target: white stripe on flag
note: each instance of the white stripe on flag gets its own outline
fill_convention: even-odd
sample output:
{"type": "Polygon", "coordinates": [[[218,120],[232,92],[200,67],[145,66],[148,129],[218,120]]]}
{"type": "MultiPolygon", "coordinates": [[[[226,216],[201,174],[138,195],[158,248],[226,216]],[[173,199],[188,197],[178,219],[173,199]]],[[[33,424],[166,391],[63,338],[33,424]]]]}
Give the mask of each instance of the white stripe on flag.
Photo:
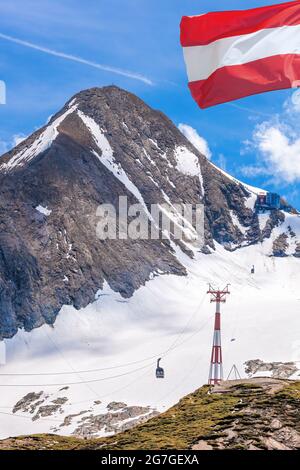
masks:
{"type": "Polygon", "coordinates": [[[260,30],[254,33],[220,39],[208,45],[202,46],[193,46],[183,48],[185,61],[187,67],[189,82],[207,79],[211,74],[221,67],[233,65],[240,65],[257,60],[276,55],[295,54],[300,54],[300,25],[294,26],[285,26],[260,30]]]}

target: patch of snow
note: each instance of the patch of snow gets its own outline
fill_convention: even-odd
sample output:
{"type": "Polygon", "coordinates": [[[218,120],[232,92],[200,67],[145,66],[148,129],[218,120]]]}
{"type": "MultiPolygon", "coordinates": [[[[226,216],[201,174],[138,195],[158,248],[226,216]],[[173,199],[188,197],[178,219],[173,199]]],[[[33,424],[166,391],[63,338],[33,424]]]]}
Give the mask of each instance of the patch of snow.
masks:
{"type": "Polygon", "coordinates": [[[176,169],[183,174],[189,176],[199,176],[200,186],[201,184],[202,196],[204,193],[203,179],[200,166],[199,158],[185,147],[183,146],[179,146],[175,148],[175,157],[177,162],[176,169]]]}
{"type": "Polygon", "coordinates": [[[231,210],[230,209],[230,213],[233,224],[234,225],[237,227],[242,234],[245,234],[246,230],[247,232],[247,227],[244,227],[240,222],[236,214],[231,210]]]}
{"type": "Polygon", "coordinates": [[[161,152],[160,155],[160,157],[164,159],[166,161],[169,168],[174,168],[174,166],[170,161],[168,158],[167,154],[165,153],[167,152],[161,152]]]}
{"type": "Polygon", "coordinates": [[[300,380],[300,363],[299,361],[295,361],[295,363],[298,368],[298,370],[288,378],[291,380],[300,380]]]}
{"type": "Polygon", "coordinates": [[[263,231],[266,226],[267,223],[270,217],[270,211],[266,211],[266,212],[258,214],[258,218],[260,230],[263,231]]]}
{"type": "Polygon", "coordinates": [[[68,107],[68,108],[72,108],[75,104],[77,100],[78,99],[74,98],[69,102],[68,107]]]}
{"type": "Polygon", "coordinates": [[[143,151],[146,157],[151,164],[151,165],[156,166],[157,166],[155,162],[153,161],[144,148],[143,147],[143,151]]]}
{"type": "Polygon", "coordinates": [[[38,205],[35,209],[42,214],[46,216],[50,216],[52,212],[52,210],[47,208],[48,207],[43,207],[42,205],[38,205]]]}
{"type": "Polygon", "coordinates": [[[161,150],[158,145],[156,141],[150,138],[149,137],[149,141],[159,150],[161,150]]]}
{"type": "MultiPolygon", "coordinates": [[[[241,182],[240,182],[247,190],[255,194],[256,196],[260,194],[266,194],[267,192],[267,191],[260,188],[255,187],[245,183],[241,182]]],[[[238,179],[237,181],[239,181],[238,179]]]]}
{"type": "Polygon", "coordinates": [[[255,373],[250,375],[251,378],[256,378],[263,377],[272,378],[273,374],[272,371],[267,371],[267,370],[265,371],[258,371],[255,373]]]}
{"type": "Polygon", "coordinates": [[[198,157],[185,147],[180,146],[175,148],[175,155],[177,163],[176,167],[178,171],[185,175],[192,176],[198,176],[200,172],[200,168],[199,161],[198,157]]]}
{"type": "Polygon", "coordinates": [[[147,176],[152,182],[156,187],[159,187],[159,183],[158,185],[157,181],[154,180],[153,176],[152,176],[149,174],[147,174],[147,176]]]}
{"type": "MultiPolygon", "coordinates": [[[[76,262],[76,258],[70,254],[72,250],[73,246],[73,244],[71,243],[66,244],[68,245],[68,249],[67,247],[68,250],[66,255],[66,259],[69,259],[71,256],[76,262]]],[[[66,240],[65,241],[66,243],[66,240]]]]}
{"type": "Polygon", "coordinates": [[[245,206],[253,211],[254,211],[256,200],[257,202],[257,195],[255,193],[251,192],[249,196],[246,198],[244,202],[245,206]]]}
{"type": "Polygon", "coordinates": [[[176,188],[175,184],[172,182],[168,176],[166,176],[166,179],[170,185],[174,188],[176,188]]]}

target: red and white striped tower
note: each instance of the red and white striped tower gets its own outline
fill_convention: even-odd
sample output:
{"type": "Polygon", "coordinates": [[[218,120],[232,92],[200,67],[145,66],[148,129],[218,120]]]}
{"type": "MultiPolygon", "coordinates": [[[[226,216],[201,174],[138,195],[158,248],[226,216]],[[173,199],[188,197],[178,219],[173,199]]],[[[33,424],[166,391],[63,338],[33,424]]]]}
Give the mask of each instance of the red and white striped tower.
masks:
{"type": "Polygon", "coordinates": [[[215,302],[216,304],[215,323],[214,330],[212,351],[210,368],[209,375],[209,379],[208,383],[211,385],[215,385],[220,383],[223,378],[222,350],[221,347],[221,314],[220,307],[222,302],[225,303],[226,301],[226,295],[230,293],[228,289],[228,285],[222,290],[214,290],[210,284],[209,289],[207,293],[211,294],[211,298],[210,303],[215,302]]]}

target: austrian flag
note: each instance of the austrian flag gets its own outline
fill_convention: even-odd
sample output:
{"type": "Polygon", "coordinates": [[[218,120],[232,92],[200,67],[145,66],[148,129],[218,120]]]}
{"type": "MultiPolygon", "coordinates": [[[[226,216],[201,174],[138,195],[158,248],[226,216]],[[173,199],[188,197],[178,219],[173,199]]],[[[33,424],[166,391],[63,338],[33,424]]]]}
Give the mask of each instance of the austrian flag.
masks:
{"type": "Polygon", "coordinates": [[[181,23],[181,38],[188,75],[190,89],[193,97],[202,109],[250,95],[269,91],[300,86],[300,1],[292,1],[287,3],[239,11],[214,12],[198,16],[183,17],[181,23]]]}

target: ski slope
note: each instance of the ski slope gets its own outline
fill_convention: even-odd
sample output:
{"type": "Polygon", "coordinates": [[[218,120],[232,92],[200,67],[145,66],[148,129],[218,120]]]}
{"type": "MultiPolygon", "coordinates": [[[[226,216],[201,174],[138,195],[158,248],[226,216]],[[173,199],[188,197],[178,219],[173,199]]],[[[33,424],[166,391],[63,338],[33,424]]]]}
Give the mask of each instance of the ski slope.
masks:
{"type": "MultiPolygon", "coordinates": [[[[177,256],[186,267],[188,274],[185,278],[172,275],[155,275],[129,299],[124,299],[107,285],[99,292],[94,303],[79,311],[69,306],[63,307],[53,328],[45,325],[29,333],[20,330],[14,338],[6,340],[7,364],[0,367],[0,438],[29,433],[54,432],[67,435],[73,433],[82,417],[107,413],[107,404],[113,401],[124,402],[130,406],[145,406],[162,411],[173,405],[182,397],[207,382],[212,341],[215,305],[210,303],[206,292],[209,281],[221,288],[230,283],[230,294],[222,308],[222,341],[225,379],[234,363],[244,377],[244,362],[251,359],[260,359],[266,361],[300,361],[299,307],[300,303],[300,260],[294,257],[275,258],[270,256],[272,241],[284,227],[275,229],[273,237],[260,244],[229,252],[216,244],[216,251],[209,255],[197,253],[193,261],[177,248],[177,256]],[[60,411],[33,421],[30,411],[12,413],[12,409],[18,400],[30,392],[43,392],[44,404],[51,404],[56,398],[68,398],[60,411]],[[155,379],[156,360],[160,357],[165,371],[165,380],[155,379]],[[66,426],[60,426],[66,416],[80,413],[66,426]],[[255,275],[250,274],[251,265],[255,265],[255,275]]],[[[288,216],[285,225],[300,233],[299,216],[288,216]]],[[[111,434],[101,428],[94,435],[111,434]]]]}

